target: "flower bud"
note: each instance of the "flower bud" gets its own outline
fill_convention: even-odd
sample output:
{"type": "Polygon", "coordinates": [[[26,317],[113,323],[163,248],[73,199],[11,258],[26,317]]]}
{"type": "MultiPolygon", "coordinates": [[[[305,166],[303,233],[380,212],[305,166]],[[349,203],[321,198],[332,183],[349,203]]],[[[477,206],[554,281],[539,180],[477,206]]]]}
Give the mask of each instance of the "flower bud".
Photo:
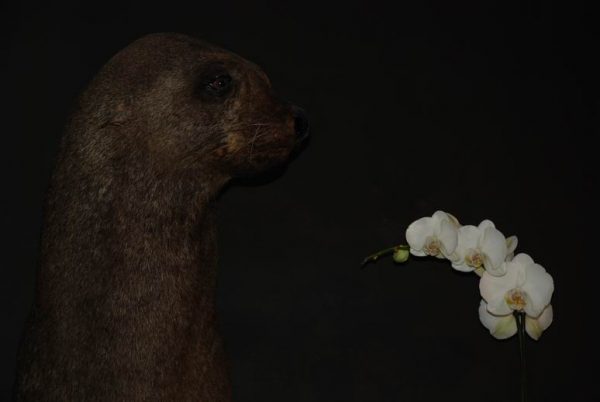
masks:
{"type": "Polygon", "coordinates": [[[402,263],[407,261],[410,255],[410,251],[405,249],[398,249],[394,251],[393,256],[393,260],[397,263],[402,263]]]}

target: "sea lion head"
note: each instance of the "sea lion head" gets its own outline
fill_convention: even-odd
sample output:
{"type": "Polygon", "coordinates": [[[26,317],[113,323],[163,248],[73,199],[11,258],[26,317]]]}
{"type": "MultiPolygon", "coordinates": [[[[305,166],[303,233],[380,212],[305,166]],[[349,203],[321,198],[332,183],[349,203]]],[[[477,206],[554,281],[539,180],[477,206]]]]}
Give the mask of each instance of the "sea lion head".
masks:
{"type": "Polygon", "coordinates": [[[92,116],[96,126],[122,128],[123,136],[119,139],[122,157],[132,157],[142,151],[152,167],[161,170],[199,169],[228,178],[256,174],[283,163],[308,132],[308,121],[302,109],[277,98],[265,73],[256,65],[233,53],[203,41],[182,34],[150,34],[134,42],[118,53],[105,65],[86,93],[87,103],[98,106],[87,116],[92,116]]]}

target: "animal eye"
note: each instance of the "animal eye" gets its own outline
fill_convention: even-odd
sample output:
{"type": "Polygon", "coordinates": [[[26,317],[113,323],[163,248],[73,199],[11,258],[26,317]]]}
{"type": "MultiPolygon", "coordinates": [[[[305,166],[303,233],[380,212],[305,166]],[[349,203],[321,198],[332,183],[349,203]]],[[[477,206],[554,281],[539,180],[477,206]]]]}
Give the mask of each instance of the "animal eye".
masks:
{"type": "Polygon", "coordinates": [[[231,84],[232,79],[230,75],[226,74],[222,74],[213,78],[206,86],[207,90],[208,90],[216,95],[221,95],[227,92],[231,84]]]}

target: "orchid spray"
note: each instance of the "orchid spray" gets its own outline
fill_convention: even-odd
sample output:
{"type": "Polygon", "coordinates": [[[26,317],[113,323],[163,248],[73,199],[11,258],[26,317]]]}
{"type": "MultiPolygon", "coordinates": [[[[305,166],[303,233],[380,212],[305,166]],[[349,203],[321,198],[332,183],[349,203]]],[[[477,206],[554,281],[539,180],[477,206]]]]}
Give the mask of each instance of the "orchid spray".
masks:
{"type": "Polygon", "coordinates": [[[400,263],[406,262],[411,255],[419,257],[429,256],[448,260],[454,269],[464,272],[472,272],[480,277],[479,288],[482,299],[479,306],[479,319],[492,336],[498,339],[506,339],[518,334],[521,368],[521,402],[527,402],[525,343],[525,333],[536,341],[550,325],[553,319],[551,300],[554,289],[554,283],[551,275],[528,255],[523,253],[514,254],[518,241],[516,236],[505,237],[490,220],[484,220],[478,226],[462,225],[452,214],[437,210],[431,217],[420,218],[409,225],[405,234],[407,243],[379,251],[364,259],[362,266],[377,261],[380,257],[391,254],[395,262],[400,263]]]}

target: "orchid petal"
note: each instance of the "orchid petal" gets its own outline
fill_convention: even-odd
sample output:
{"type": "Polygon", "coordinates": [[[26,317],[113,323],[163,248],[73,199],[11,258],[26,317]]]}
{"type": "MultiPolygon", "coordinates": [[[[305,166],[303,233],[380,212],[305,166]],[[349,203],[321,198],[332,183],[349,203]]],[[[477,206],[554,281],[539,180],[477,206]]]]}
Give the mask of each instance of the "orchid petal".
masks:
{"type": "Polygon", "coordinates": [[[455,216],[449,213],[446,213],[446,214],[451,222],[452,223],[456,226],[457,229],[461,227],[461,225],[458,220],[455,216]]]}
{"type": "Polygon", "coordinates": [[[481,242],[481,250],[485,257],[485,268],[490,274],[498,276],[504,274],[500,268],[500,267],[506,258],[507,250],[506,240],[502,233],[493,227],[488,227],[484,230],[481,242]]]}
{"type": "Polygon", "coordinates": [[[479,307],[479,317],[482,324],[489,330],[491,335],[498,339],[506,339],[514,335],[517,331],[516,321],[513,315],[511,314],[500,316],[493,315],[488,312],[486,303],[482,300],[479,307]]]}
{"type": "Polygon", "coordinates": [[[457,246],[458,239],[457,228],[449,220],[445,220],[441,222],[439,233],[437,236],[441,244],[442,248],[442,253],[447,257],[453,254],[457,246]]]}
{"type": "Polygon", "coordinates": [[[451,219],[446,212],[439,210],[438,209],[432,216],[432,218],[438,223],[439,223],[445,220],[449,220],[451,219]]]}
{"type": "Polygon", "coordinates": [[[482,297],[488,304],[488,311],[493,314],[498,315],[505,315],[512,312],[505,299],[506,293],[515,288],[518,272],[514,268],[506,271],[505,275],[501,277],[493,276],[487,271],[484,272],[479,283],[480,292],[482,297]]]}
{"type": "Polygon", "coordinates": [[[466,225],[459,228],[457,233],[458,235],[457,251],[466,251],[467,249],[476,248],[478,245],[481,234],[480,230],[476,227],[472,225],[466,225]]]}
{"type": "Polygon", "coordinates": [[[515,256],[511,262],[519,265],[526,266],[534,263],[533,259],[527,254],[523,253],[519,253],[519,254],[515,256]]]}
{"type": "Polygon", "coordinates": [[[491,313],[495,315],[507,315],[512,313],[513,311],[502,296],[498,298],[492,298],[488,301],[487,310],[491,313]]]}
{"type": "Polygon", "coordinates": [[[506,273],[506,269],[507,269],[505,264],[502,264],[495,268],[494,267],[488,255],[484,254],[483,255],[483,265],[486,270],[490,275],[500,277],[504,276],[506,273]]]}
{"type": "Polygon", "coordinates": [[[468,265],[464,263],[457,262],[453,262],[452,265],[453,268],[459,271],[464,272],[471,272],[475,270],[475,268],[468,265]]]}
{"type": "Polygon", "coordinates": [[[544,310],[541,315],[537,318],[532,318],[526,315],[526,331],[533,339],[538,340],[543,332],[549,327],[553,320],[553,310],[551,305],[548,305],[544,310]]]}
{"type": "Polygon", "coordinates": [[[540,265],[535,263],[526,266],[525,269],[526,279],[525,283],[522,287],[523,291],[529,296],[531,302],[526,304],[525,311],[530,317],[535,318],[539,316],[550,302],[554,289],[553,277],[540,265]]]}
{"type": "Polygon", "coordinates": [[[430,217],[425,217],[417,220],[410,224],[407,229],[405,235],[408,243],[411,249],[411,254],[413,251],[418,251],[422,250],[425,244],[427,238],[433,234],[436,223],[435,220],[430,217]]]}
{"type": "Polygon", "coordinates": [[[492,221],[488,220],[484,220],[478,225],[478,229],[483,232],[484,231],[489,227],[494,228],[496,228],[494,223],[492,221]]]}
{"type": "Polygon", "coordinates": [[[518,240],[517,236],[513,236],[515,235],[508,237],[506,240],[507,249],[507,253],[508,255],[513,254],[516,249],[518,244],[518,240]]]}
{"type": "Polygon", "coordinates": [[[465,246],[469,248],[473,248],[477,247],[479,240],[481,236],[481,231],[476,226],[470,225],[466,225],[461,227],[458,231],[461,241],[465,246]]]}

